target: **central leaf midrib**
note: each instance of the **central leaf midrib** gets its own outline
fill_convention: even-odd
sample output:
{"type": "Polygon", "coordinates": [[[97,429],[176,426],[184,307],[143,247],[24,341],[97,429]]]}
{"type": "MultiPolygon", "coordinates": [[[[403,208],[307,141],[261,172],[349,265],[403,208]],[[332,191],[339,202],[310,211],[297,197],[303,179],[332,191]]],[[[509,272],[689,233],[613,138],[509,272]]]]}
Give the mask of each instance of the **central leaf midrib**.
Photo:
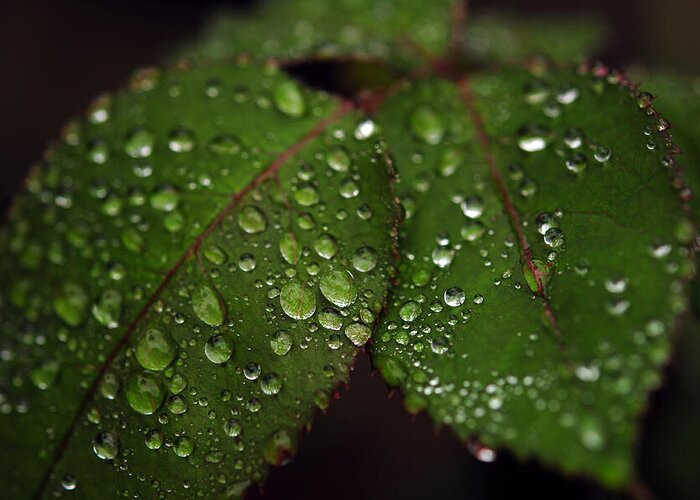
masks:
{"type": "Polygon", "coordinates": [[[500,193],[504,211],[511,225],[517,234],[522,253],[528,267],[533,274],[538,288],[537,293],[543,299],[546,313],[550,322],[557,341],[561,343],[561,336],[556,317],[541,279],[540,274],[532,258],[532,251],[527,241],[523,227],[520,220],[520,215],[514,205],[503,176],[496,163],[491,146],[491,142],[485,128],[482,117],[475,104],[475,97],[472,90],[470,76],[463,76],[457,83],[460,94],[469,114],[470,119],[476,130],[477,141],[485,156],[490,168],[492,176],[500,193]]]}

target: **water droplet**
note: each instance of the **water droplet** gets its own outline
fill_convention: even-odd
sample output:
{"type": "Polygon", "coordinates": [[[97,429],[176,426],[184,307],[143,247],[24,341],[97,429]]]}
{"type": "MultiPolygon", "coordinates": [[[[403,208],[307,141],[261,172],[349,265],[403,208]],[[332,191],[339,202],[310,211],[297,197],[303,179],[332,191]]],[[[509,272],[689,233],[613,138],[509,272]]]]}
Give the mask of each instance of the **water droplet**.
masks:
{"type": "Polygon", "coordinates": [[[251,362],[246,365],[243,370],[244,376],[249,380],[257,380],[262,372],[262,370],[259,364],[254,362],[251,362]]]}
{"type": "Polygon", "coordinates": [[[377,252],[371,247],[367,246],[364,246],[357,249],[352,258],[352,264],[355,269],[360,272],[370,272],[376,267],[378,260],[377,252]]]}
{"type": "Polygon", "coordinates": [[[550,228],[558,227],[558,223],[555,217],[551,213],[543,212],[536,216],[535,221],[536,229],[541,235],[545,235],[550,228]]]}
{"type": "Polygon", "coordinates": [[[41,390],[49,390],[53,385],[59,372],[60,366],[58,362],[54,360],[46,360],[41,362],[30,371],[30,379],[35,386],[41,390]]]}
{"type": "Polygon", "coordinates": [[[119,325],[119,320],[122,308],[122,296],[118,291],[109,289],[104,291],[103,291],[97,303],[92,306],[92,314],[99,323],[111,329],[117,328],[119,325]]]}
{"type": "Polygon", "coordinates": [[[145,372],[132,375],[129,379],[126,386],[126,395],[127,401],[133,410],[141,414],[146,415],[151,415],[155,413],[162,403],[165,393],[159,380],[155,374],[145,372]]]}
{"type": "Polygon", "coordinates": [[[554,227],[547,230],[544,235],[544,241],[549,247],[553,248],[557,248],[563,245],[565,240],[564,233],[558,228],[554,227]]]}
{"type": "Polygon", "coordinates": [[[582,422],[579,430],[581,442],[586,448],[592,451],[599,451],[603,449],[605,445],[605,438],[602,426],[597,420],[590,418],[585,418],[582,422]]]}
{"type": "Polygon", "coordinates": [[[371,329],[367,326],[357,322],[348,325],[345,329],[345,335],[355,346],[360,347],[364,345],[371,337],[371,329]]]}
{"type": "Polygon", "coordinates": [[[267,395],[277,395],[280,391],[282,387],[282,378],[277,374],[272,372],[264,375],[260,380],[260,386],[263,393],[267,395]]]}
{"type": "Polygon", "coordinates": [[[473,221],[461,227],[460,233],[461,237],[465,240],[471,242],[479,240],[483,235],[486,231],[485,225],[479,221],[473,221]]]}
{"type": "Polygon", "coordinates": [[[241,435],[242,431],[242,426],[236,419],[230,419],[224,422],[224,432],[230,437],[236,437],[241,435]]]}
{"type": "Polygon", "coordinates": [[[469,218],[474,219],[479,218],[483,214],[484,208],[484,202],[480,197],[476,196],[466,198],[460,205],[465,216],[469,218]]]}
{"type": "Polygon", "coordinates": [[[285,330],[277,330],[273,335],[270,341],[270,345],[273,352],[279,356],[283,356],[287,354],[290,350],[292,346],[292,338],[290,334],[285,330]]]}
{"type": "Polygon", "coordinates": [[[343,318],[338,310],[332,307],[328,307],[319,312],[318,318],[319,322],[323,328],[334,331],[338,331],[342,328],[343,318]]]}
{"type": "Polygon", "coordinates": [[[233,344],[227,337],[222,334],[217,334],[210,337],[205,344],[205,355],[210,361],[216,364],[220,364],[229,360],[233,353],[233,344]]]}
{"type": "Polygon", "coordinates": [[[347,172],[351,164],[351,160],[347,152],[344,148],[340,147],[335,147],[326,155],[326,161],[329,167],[334,170],[340,172],[347,172]]]}
{"type": "Polygon", "coordinates": [[[422,312],[422,309],[419,303],[415,301],[408,301],[404,303],[399,312],[401,319],[407,322],[412,322],[419,317],[422,312]]]}
{"type": "Polygon", "coordinates": [[[208,148],[212,153],[220,155],[233,155],[238,154],[243,149],[240,140],[235,136],[228,134],[221,134],[212,138],[208,145],[208,148]]]}
{"type": "Polygon", "coordinates": [[[518,145],[521,150],[528,152],[535,152],[543,150],[546,148],[551,137],[551,130],[547,127],[543,125],[535,123],[530,123],[523,126],[518,132],[518,145]]]}
{"type": "Polygon", "coordinates": [[[606,279],[604,284],[607,291],[611,293],[617,294],[622,293],[626,290],[628,282],[627,278],[622,276],[618,276],[618,277],[606,279]]]}
{"type": "Polygon", "coordinates": [[[293,279],[285,284],[282,288],[280,295],[280,304],[284,312],[292,319],[301,320],[307,319],[313,315],[316,309],[316,296],[312,288],[307,284],[295,279],[293,279]]]}
{"type": "Polygon", "coordinates": [[[356,292],[354,287],[352,275],[346,271],[342,270],[331,270],[323,275],[320,280],[320,288],[321,292],[326,299],[333,304],[341,308],[345,308],[353,303],[356,297],[356,292]]]}
{"type": "Polygon", "coordinates": [[[215,290],[209,284],[201,284],[192,295],[192,306],[195,313],[200,320],[211,326],[218,326],[223,323],[225,316],[225,312],[223,307],[215,290]]]}
{"type": "Polygon", "coordinates": [[[186,436],[181,436],[175,443],[173,447],[174,452],[178,457],[185,458],[191,455],[194,449],[195,445],[193,440],[186,436]]]}
{"type": "Polygon", "coordinates": [[[410,127],[413,132],[419,139],[428,144],[435,145],[440,143],[445,133],[445,126],[441,116],[436,113],[433,108],[427,105],[421,105],[412,112],[410,118],[410,127]]]}
{"type": "Polygon", "coordinates": [[[178,191],[173,185],[164,185],[154,191],[149,198],[149,202],[154,209],[166,212],[171,212],[177,208],[180,196],[178,191]]]}
{"type": "Polygon", "coordinates": [[[451,176],[463,163],[465,159],[465,154],[463,150],[455,148],[449,148],[444,150],[438,162],[438,170],[442,176],[447,177],[451,176]]]}
{"type": "Polygon", "coordinates": [[[148,330],[139,337],[135,346],[135,356],[141,366],[146,369],[155,371],[159,371],[165,369],[174,360],[176,353],[175,345],[170,335],[154,328],[148,330]]]}
{"type": "Polygon", "coordinates": [[[449,266],[452,262],[454,260],[455,252],[454,250],[447,246],[439,246],[434,249],[431,256],[433,263],[440,268],[444,268],[449,266]]]}
{"type": "Polygon", "coordinates": [[[61,484],[62,488],[67,491],[72,491],[76,489],[78,481],[76,477],[70,474],[67,474],[62,477],[61,484]]]}
{"type": "Polygon", "coordinates": [[[152,450],[156,450],[160,449],[164,442],[164,436],[163,432],[159,429],[151,429],[146,433],[145,440],[145,444],[147,448],[152,450]]]}
{"type": "Polygon", "coordinates": [[[256,207],[252,206],[245,206],[240,212],[238,216],[238,223],[240,228],[245,232],[249,234],[256,234],[264,231],[267,227],[267,220],[263,212],[256,207]]]}
{"type": "Polygon", "coordinates": [[[354,137],[358,140],[366,140],[374,136],[378,131],[378,125],[372,120],[367,118],[360,121],[357,125],[354,132],[354,137]]]}
{"type": "Polygon", "coordinates": [[[286,81],[276,85],[273,92],[273,96],[276,107],[282,113],[292,117],[302,117],[305,111],[305,102],[299,85],[293,81],[286,81]]]}
{"type": "Polygon", "coordinates": [[[124,144],[125,151],[129,156],[136,159],[149,157],[153,151],[155,139],[152,133],[144,127],[138,127],[131,130],[127,135],[125,145],[124,144]]]}
{"type": "Polygon", "coordinates": [[[220,265],[225,263],[227,259],[227,255],[222,248],[218,246],[213,244],[209,244],[204,248],[203,253],[204,257],[211,262],[216,265],[220,265]]]}
{"type": "Polygon", "coordinates": [[[257,263],[255,258],[251,253],[247,253],[242,255],[239,259],[238,265],[241,270],[245,272],[249,272],[253,271],[256,267],[257,263]]]}
{"type": "Polygon", "coordinates": [[[66,282],[61,285],[54,299],[53,306],[57,315],[70,326],[75,327],[82,323],[85,317],[88,301],[87,295],[82,287],[76,283],[66,282]]]}
{"type": "Polygon", "coordinates": [[[110,431],[102,431],[93,440],[92,445],[95,455],[99,458],[105,460],[110,460],[115,458],[118,454],[120,450],[120,444],[118,436],[114,433],[110,431]]]}
{"type": "Polygon", "coordinates": [[[168,144],[169,149],[174,152],[179,153],[189,152],[193,150],[195,146],[194,134],[190,130],[182,128],[178,128],[169,133],[168,144]]]}
{"type": "Polygon", "coordinates": [[[314,248],[318,255],[326,259],[330,259],[334,257],[339,249],[338,244],[336,239],[332,235],[325,233],[319,236],[314,242],[314,248]]]}
{"type": "Polygon", "coordinates": [[[306,182],[301,184],[300,184],[294,193],[294,197],[297,203],[302,206],[307,207],[312,206],[318,204],[320,200],[320,196],[318,190],[310,183],[306,182]]]}
{"type": "Polygon", "coordinates": [[[574,152],[567,158],[565,164],[567,169],[572,172],[576,174],[580,174],[586,169],[588,165],[588,161],[585,155],[579,152],[574,152]]]}
{"type": "Polygon", "coordinates": [[[462,305],[465,301],[466,296],[464,291],[458,287],[449,287],[444,293],[444,300],[446,304],[452,307],[458,307],[462,305]]]}
{"type": "Polygon", "coordinates": [[[286,262],[293,265],[297,263],[299,256],[299,247],[296,235],[293,233],[285,233],[280,239],[279,243],[279,247],[280,253],[286,262]]]}
{"type": "Polygon", "coordinates": [[[357,197],[359,194],[359,188],[356,182],[352,178],[347,178],[341,182],[339,192],[343,198],[349,199],[357,197]]]}

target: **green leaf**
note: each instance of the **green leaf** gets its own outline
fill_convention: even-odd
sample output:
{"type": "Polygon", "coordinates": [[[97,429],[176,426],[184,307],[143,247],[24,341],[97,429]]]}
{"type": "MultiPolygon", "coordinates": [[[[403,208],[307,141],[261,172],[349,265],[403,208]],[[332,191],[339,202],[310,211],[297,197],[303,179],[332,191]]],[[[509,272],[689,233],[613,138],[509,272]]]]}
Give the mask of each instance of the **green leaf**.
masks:
{"type": "Polygon", "coordinates": [[[3,445],[0,479],[6,497],[53,496],[54,492],[75,489],[84,498],[127,496],[176,498],[239,496],[251,482],[261,482],[268,464],[281,464],[294,454],[300,430],[310,425],[315,409],[327,407],[332,388],[346,379],[354,357],[369,336],[369,327],[384,304],[394,240],[395,208],[389,167],[372,125],[347,103],[300,86],[271,64],[263,67],[240,61],[164,71],[144,70],[134,77],[130,90],[96,100],[85,120],[73,122],[28,180],[26,190],[18,196],[2,240],[0,323],[3,334],[0,368],[0,439],[3,445]]]}
{"type": "Polygon", "coordinates": [[[506,69],[462,79],[458,84],[433,78],[408,85],[387,100],[377,116],[402,177],[398,189],[407,217],[400,231],[401,265],[387,315],[376,334],[375,362],[389,383],[402,387],[409,411],[427,410],[438,422],[451,425],[462,439],[476,435],[485,446],[511,449],[520,458],[533,456],[568,472],[592,475],[609,487],[622,488],[634,480],[633,452],[638,422],[650,391],[659,385],[662,365],[667,361],[677,315],[685,308],[685,281],[692,271],[684,213],[669,169],[666,124],[638,107],[636,96],[618,75],[599,67],[579,71],[506,69]]]}
{"type": "Polygon", "coordinates": [[[601,48],[606,36],[606,31],[601,20],[588,16],[560,16],[549,14],[530,15],[525,16],[507,12],[490,12],[482,13],[476,12],[463,29],[463,42],[464,52],[474,60],[489,65],[500,62],[517,62],[527,57],[544,54],[562,63],[570,63],[592,56],[601,48]]]}
{"type": "Polygon", "coordinates": [[[450,43],[450,29],[454,0],[391,0],[379,2],[372,0],[337,0],[330,2],[307,0],[267,1],[251,12],[225,11],[214,15],[210,25],[199,39],[176,52],[177,57],[212,58],[217,59],[248,51],[256,57],[272,57],[286,60],[342,58],[387,60],[398,66],[413,66],[423,64],[423,58],[443,54],[450,43]]]}

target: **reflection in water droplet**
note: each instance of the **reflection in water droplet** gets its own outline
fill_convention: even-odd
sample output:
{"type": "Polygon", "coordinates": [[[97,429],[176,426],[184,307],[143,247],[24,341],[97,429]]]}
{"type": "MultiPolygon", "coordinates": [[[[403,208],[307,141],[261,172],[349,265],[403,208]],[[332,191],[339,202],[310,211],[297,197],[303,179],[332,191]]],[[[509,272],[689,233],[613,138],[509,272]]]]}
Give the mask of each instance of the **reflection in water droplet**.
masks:
{"type": "Polygon", "coordinates": [[[292,279],[282,287],[280,294],[280,304],[283,310],[290,318],[298,320],[307,319],[313,315],[316,309],[316,296],[313,289],[307,284],[296,279],[292,279]]]}
{"type": "Polygon", "coordinates": [[[231,341],[227,339],[227,337],[222,334],[216,334],[208,339],[205,345],[205,353],[207,358],[212,362],[216,364],[220,364],[229,360],[233,353],[233,345],[231,341]]]}
{"type": "Polygon", "coordinates": [[[115,458],[118,454],[120,450],[120,444],[118,436],[113,432],[109,431],[105,431],[99,433],[92,442],[93,451],[98,458],[105,460],[110,460],[115,458]]]}
{"type": "Polygon", "coordinates": [[[205,323],[211,326],[218,326],[222,324],[225,316],[225,312],[216,292],[209,284],[201,284],[195,291],[192,296],[192,306],[195,313],[198,318],[205,323]]]}

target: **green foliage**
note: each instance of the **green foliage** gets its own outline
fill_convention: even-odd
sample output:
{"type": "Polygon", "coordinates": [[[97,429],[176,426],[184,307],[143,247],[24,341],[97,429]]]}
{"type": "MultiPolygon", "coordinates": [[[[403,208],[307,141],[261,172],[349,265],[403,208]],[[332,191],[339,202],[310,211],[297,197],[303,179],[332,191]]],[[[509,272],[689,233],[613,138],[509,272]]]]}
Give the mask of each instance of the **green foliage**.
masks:
{"type": "Polygon", "coordinates": [[[683,280],[693,271],[685,246],[693,236],[664,160],[667,153],[657,116],[645,114],[626,86],[570,71],[550,71],[536,78],[526,70],[502,70],[453,83],[433,80],[415,83],[388,99],[377,117],[402,174],[398,192],[408,212],[399,243],[402,255],[398,286],[394,288],[388,313],[376,335],[375,362],[389,382],[403,387],[409,410],[427,409],[437,421],[452,425],[463,439],[475,434],[488,446],[507,447],[523,457],[535,455],[568,471],[585,471],[616,487],[631,481],[635,423],[644,408],[648,391],[659,385],[659,368],[667,361],[676,315],[685,308],[683,280]],[[428,109],[439,119],[430,127],[444,131],[441,141],[433,141],[411,117],[428,109]],[[620,126],[611,127],[611,115],[620,126]]]}
{"type": "MultiPolygon", "coordinates": [[[[79,496],[241,497],[250,484],[263,482],[268,467],[291,459],[316,409],[326,409],[336,384],[347,380],[355,355],[373,338],[372,358],[388,383],[402,389],[409,412],[425,410],[438,422],[452,426],[459,437],[510,450],[622,490],[636,479],[633,453],[640,417],[671,353],[671,336],[685,307],[695,229],[686,216],[688,196],[666,122],[620,74],[598,65],[564,66],[598,49],[603,33],[594,21],[525,21],[509,16],[477,16],[462,29],[462,10],[449,1],[291,0],[265,3],[247,16],[220,14],[200,39],[178,50],[171,68],[141,70],[122,93],[98,97],[84,119],[70,122],[18,195],[0,241],[2,357],[0,361],[0,483],[10,497],[51,496],[72,490],[79,496]],[[379,79],[353,72],[351,88],[370,86],[399,70],[401,77],[386,88],[349,102],[290,78],[280,67],[306,61],[365,62],[387,69],[379,79]],[[490,66],[489,70],[464,73],[457,68],[490,66]],[[541,51],[549,57],[518,61],[541,51]]],[[[686,132],[672,133],[695,161],[697,142],[678,100],[668,106],[686,132]]]]}
{"type": "Polygon", "coordinates": [[[1,363],[4,413],[0,427],[3,445],[2,485],[11,497],[30,494],[41,484],[46,496],[77,483],[81,496],[99,497],[106,483],[144,498],[159,492],[186,498],[190,492],[230,495],[263,478],[267,463],[279,464],[293,455],[300,430],[310,424],[315,408],[326,408],[335,385],[347,380],[348,369],[382,307],[387,287],[396,213],[385,153],[374,137],[353,138],[361,115],[328,94],[303,89],[273,66],[265,68],[243,62],[137,75],[130,91],[99,99],[86,120],[69,125],[62,140],[28,181],[27,191],[17,198],[9,228],[3,233],[2,332],[11,361],[1,363]]]}

